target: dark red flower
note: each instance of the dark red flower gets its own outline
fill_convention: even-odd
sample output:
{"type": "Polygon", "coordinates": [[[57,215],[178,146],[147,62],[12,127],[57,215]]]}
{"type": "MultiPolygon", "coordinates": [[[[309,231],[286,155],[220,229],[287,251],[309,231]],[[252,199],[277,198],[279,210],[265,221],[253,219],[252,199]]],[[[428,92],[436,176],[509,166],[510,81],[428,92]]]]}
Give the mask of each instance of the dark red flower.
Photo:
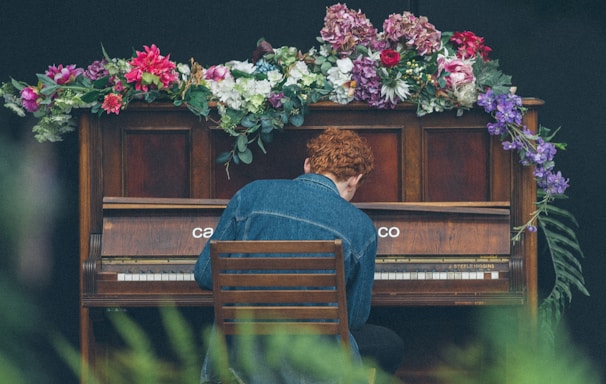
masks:
{"type": "Polygon", "coordinates": [[[390,49],[386,49],[381,52],[380,57],[381,62],[384,66],[389,68],[395,66],[399,63],[400,59],[400,54],[396,51],[390,49]]]}

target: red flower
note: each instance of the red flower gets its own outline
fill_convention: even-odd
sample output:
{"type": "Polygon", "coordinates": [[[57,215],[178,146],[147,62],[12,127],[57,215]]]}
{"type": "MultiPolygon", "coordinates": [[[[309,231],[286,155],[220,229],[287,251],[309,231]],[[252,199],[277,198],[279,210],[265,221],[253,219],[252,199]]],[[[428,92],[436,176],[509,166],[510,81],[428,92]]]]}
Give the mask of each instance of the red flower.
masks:
{"type": "Polygon", "coordinates": [[[149,91],[149,86],[153,86],[158,89],[165,88],[174,82],[178,80],[178,75],[175,69],[177,65],[170,61],[170,55],[164,56],[160,55],[159,49],[153,43],[151,47],[144,46],[145,52],[137,51],[137,56],[130,61],[131,69],[125,76],[128,83],[135,82],[135,88],[144,92],[149,91]]]}
{"type": "Polygon", "coordinates": [[[102,104],[102,108],[109,114],[114,113],[118,115],[122,106],[122,95],[120,94],[110,93],[106,95],[102,104]]]}
{"type": "Polygon", "coordinates": [[[450,41],[458,45],[457,56],[462,59],[466,59],[475,58],[478,54],[482,57],[484,61],[488,61],[488,54],[493,50],[489,47],[484,45],[484,38],[480,37],[469,31],[463,32],[455,32],[451,38],[450,41]]]}
{"type": "Polygon", "coordinates": [[[389,68],[395,66],[399,64],[400,58],[400,54],[397,52],[393,50],[389,49],[386,49],[381,52],[380,57],[381,62],[384,66],[389,68]]]}

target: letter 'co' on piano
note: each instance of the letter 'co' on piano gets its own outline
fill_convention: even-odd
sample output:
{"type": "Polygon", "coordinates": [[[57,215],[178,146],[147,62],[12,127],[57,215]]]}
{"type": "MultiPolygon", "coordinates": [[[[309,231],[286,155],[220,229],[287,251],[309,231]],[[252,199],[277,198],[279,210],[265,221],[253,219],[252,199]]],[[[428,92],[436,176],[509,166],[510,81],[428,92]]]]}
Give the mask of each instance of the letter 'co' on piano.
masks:
{"type": "MultiPolygon", "coordinates": [[[[441,305],[472,304],[520,304],[523,300],[523,290],[520,285],[522,271],[521,262],[511,255],[509,204],[500,202],[473,203],[356,203],[358,207],[366,212],[375,224],[379,238],[373,293],[373,305],[406,305],[418,303],[441,305]]],[[[193,266],[203,246],[211,235],[226,204],[225,200],[152,198],[120,198],[104,198],[103,207],[103,233],[91,236],[91,254],[83,265],[84,281],[83,304],[99,306],[152,305],[170,302],[180,305],[209,305],[212,301],[212,293],[199,289],[193,278],[193,266]]]]}

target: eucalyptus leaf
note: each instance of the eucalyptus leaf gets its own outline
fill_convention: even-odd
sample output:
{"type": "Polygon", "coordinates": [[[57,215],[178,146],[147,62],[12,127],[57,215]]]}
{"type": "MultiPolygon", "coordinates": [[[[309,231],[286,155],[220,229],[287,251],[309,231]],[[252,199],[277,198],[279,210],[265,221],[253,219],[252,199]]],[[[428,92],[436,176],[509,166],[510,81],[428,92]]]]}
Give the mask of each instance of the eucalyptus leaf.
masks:
{"type": "Polygon", "coordinates": [[[295,115],[291,115],[290,118],[290,123],[295,126],[298,127],[302,126],[304,122],[304,118],[302,114],[299,114],[295,115]]]}
{"type": "Polygon", "coordinates": [[[243,163],[247,164],[251,164],[253,160],[253,156],[252,151],[248,148],[246,148],[246,150],[242,152],[238,152],[238,156],[243,163]]]}
{"type": "Polygon", "coordinates": [[[248,143],[248,139],[246,135],[244,134],[240,134],[237,139],[237,148],[239,153],[245,152],[247,149],[248,143]]]}
{"type": "Polygon", "coordinates": [[[227,163],[231,158],[231,152],[221,152],[216,158],[215,162],[220,164],[227,163]]]}
{"type": "Polygon", "coordinates": [[[267,152],[264,145],[263,141],[260,137],[257,139],[257,143],[260,149],[261,149],[264,154],[267,154],[267,152]]]}

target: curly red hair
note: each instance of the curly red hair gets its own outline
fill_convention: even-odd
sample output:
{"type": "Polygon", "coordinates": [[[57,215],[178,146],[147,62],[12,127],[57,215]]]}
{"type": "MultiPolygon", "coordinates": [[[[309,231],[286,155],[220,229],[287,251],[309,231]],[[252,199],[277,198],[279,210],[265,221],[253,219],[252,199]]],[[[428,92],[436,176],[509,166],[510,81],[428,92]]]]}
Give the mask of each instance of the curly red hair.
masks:
{"type": "Polygon", "coordinates": [[[313,173],[330,173],[334,175],[338,181],[343,181],[352,176],[362,175],[361,181],[365,179],[371,172],[373,168],[374,158],[372,151],[366,140],[362,138],[356,133],[350,130],[339,129],[331,127],[325,130],[322,134],[310,140],[307,144],[307,157],[309,158],[310,170],[313,173]]]}

